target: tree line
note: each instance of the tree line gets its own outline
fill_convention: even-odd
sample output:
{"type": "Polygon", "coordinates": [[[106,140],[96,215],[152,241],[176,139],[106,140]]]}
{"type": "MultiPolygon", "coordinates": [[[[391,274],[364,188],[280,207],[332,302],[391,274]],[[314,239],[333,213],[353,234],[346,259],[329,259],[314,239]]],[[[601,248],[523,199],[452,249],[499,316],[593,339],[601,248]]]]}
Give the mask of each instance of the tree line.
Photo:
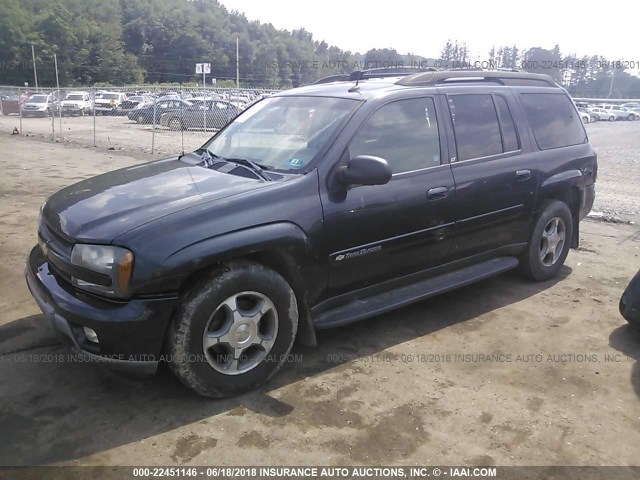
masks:
{"type": "Polygon", "coordinates": [[[392,66],[434,66],[456,68],[518,69],[549,74],[576,96],[640,97],[640,80],[626,71],[640,66],[610,63],[600,56],[577,57],[562,54],[558,45],[550,50],[539,48],[520,49],[514,45],[490,49],[485,58],[471,58],[466,44],[451,40],[446,42],[438,58],[430,58],[411,53],[401,54],[393,49],[374,49],[364,53],[346,51],[316,39],[303,28],[290,31],[277,29],[271,24],[248,20],[243,13],[228,10],[216,0],[47,0],[3,0],[0,4],[0,85],[33,85],[32,48],[35,53],[39,85],[54,86],[56,81],[53,56],[57,56],[60,84],[64,86],[117,85],[150,83],[197,84],[203,78],[195,73],[195,63],[212,63],[209,79],[216,78],[218,87],[235,85],[237,60],[241,86],[287,88],[303,85],[325,76],[366,68],[392,66]],[[239,54],[236,61],[236,40],[239,54]]]}

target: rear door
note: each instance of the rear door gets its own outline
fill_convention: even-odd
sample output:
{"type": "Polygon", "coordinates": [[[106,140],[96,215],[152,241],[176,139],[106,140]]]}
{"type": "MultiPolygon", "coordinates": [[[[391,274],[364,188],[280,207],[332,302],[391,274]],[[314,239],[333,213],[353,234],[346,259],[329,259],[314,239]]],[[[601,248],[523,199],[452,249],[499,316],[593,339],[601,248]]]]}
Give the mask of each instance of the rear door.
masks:
{"type": "Polygon", "coordinates": [[[446,137],[443,129],[439,127],[439,117],[443,113],[436,110],[436,96],[424,96],[415,98],[394,100],[381,106],[366,118],[349,143],[341,158],[345,160],[360,155],[372,155],[386,159],[394,174],[386,185],[369,186],[355,185],[339,192],[321,192],[330,267],[329,296],[334,296],[414,273],[445,262],[449,251],[454,223],[454,209],[455,195],[453,177],[447,161],[446,137]]]}
{"type": "Polygon", "coordinates": [[[537,184],[538,168],[535,157],[529,148],[523,148],[523,141],[528,146],[527,138],[514,120],[520,113],[510,93],[504,89],[493,91],[485,87],[473,90],[469,87],[453,88],[447,93],[448,121],[453,133],[451,150],[455,153],[450,159],[456,190],[456,235],[452,248],[452,259],[459,259],[514,244],[527,241],[537,184]]]}

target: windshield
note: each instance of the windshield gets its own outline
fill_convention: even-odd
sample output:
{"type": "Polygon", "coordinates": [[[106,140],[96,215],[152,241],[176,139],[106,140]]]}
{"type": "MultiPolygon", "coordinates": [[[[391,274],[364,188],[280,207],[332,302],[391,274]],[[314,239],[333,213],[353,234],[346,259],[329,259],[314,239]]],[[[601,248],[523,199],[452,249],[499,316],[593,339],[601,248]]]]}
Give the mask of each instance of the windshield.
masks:
{"type": "Polygon", "coordinates": [[[119,97],[119,95],[114,93],[103,93],[97,95],[97,98],[102,99],[118,99],[119,97]]]}
{"type": "Polygon", "coordinates": [[[83,99],[83,95],[79,94],[71,94],[66,97],[66,100],[78,100],[82,101],[83,99]]]}
{"type": "Polygon", "coordinates": [[[242,158],[250,160],[268,169],[289,170],[300,170],[310,163],[321,148],[329,139],[346,116],[352,112],[359,104],[358,100],[320,97],[292,97],[272,97],[257,103],[245,111],[205,146],[211,153],[224,158],[242,158]]]}
{"type": "Polygon", "coordinates": [[[30,102],[35,103],[46,103],[47,101],[47,96],[45,95],[33,95],[29,100],[30,102]]]}

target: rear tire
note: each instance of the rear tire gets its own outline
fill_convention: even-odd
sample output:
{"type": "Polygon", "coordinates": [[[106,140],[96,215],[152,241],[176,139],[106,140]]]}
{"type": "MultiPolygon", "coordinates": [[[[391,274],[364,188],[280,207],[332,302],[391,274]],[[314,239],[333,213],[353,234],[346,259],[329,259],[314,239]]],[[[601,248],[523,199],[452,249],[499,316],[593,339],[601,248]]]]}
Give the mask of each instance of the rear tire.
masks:
{"type": "Polygon", "coordinates": [[[520,270],[522,274],[531,279],[537,281],[549,280],[557,275],[567,256],[573,236],[573,223],[571,211],[566,203],[555,200],[547,200],[542,207],[542,211],[536,223],[527,247],[520,259],[520,270]]]}
{"type": "Polygon", "coordinates": [[[266,382],[280,369],[292,347],[298,328],[298,310],[295,296],[289,284],[276,272],[262,265],[242,260],[228,262],[210,272],[190,289],[182,295],[167,335],[167,348],[170,368],[183,383],[201,395],[216,398],[237,395],[256,388],[266,382]]]}
{"type": "Polygon", "coordinates": [[[615,121],[615,117],[614,116],[610,116],[609,119],[610,123],[611,122],[615,121]]]}

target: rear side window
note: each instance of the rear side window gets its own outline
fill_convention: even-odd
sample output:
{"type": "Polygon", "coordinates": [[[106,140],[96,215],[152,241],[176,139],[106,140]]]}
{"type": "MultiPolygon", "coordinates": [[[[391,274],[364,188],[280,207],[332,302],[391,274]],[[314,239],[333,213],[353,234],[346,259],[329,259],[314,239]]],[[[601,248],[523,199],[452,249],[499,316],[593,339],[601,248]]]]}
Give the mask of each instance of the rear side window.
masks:
{"type": "Polygon", "coordinates": [[[491,94],[465,94],[463,95],[452,95],[448,97],[449,107],[453,123],[457,147],[458,161],[495,155],[503,153],[502,139],[495,106],[491,94]]]}
{"type": "Polygon", "coordinates": [[[588,140],[581,120],[568,96],[564,94],[541,93],[521,94],[523,105],[528,117],[538,147],[543,150],[580,144],[588,140]]]}

